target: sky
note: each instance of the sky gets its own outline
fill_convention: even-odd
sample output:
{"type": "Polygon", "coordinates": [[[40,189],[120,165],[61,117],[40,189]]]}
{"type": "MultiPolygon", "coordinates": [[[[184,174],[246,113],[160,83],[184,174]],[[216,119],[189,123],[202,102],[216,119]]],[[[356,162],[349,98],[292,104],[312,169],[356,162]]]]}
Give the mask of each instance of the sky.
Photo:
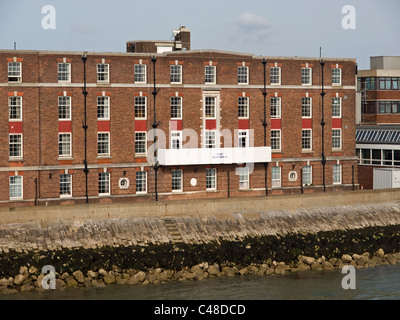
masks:
{"type": "Polygon", "coordinates": [[[13,49],[15,41],[17,49],[33,50],[120,52],[126,51],[126,41],[137,40],[170,40],[174,29],[184,26],[191,30],[191,49],[212,49],[247,53],[263,56],[284,56],[319,57],[321,48],[323,57],[356,58],[360,70],[369,69],[369,60],[370,56],[393,55],[400,55],[400,0],[281,0],[277,1],[261,0],[152,0],[147,1],[125,0],[0,0],[0,49],[13,49]],[[42,12],[43,6],[52,5],[55,11],[54,19],[49,21],[49,11],[42,12]],[[43,28],[43,19],[48,26],[50,21],[54,22],[53,29],[43,28]],[[342,11],[346,5],[353,6],[354,12],[342,11]],[[343,28],[347,25],[353,28],[343,28]]]}

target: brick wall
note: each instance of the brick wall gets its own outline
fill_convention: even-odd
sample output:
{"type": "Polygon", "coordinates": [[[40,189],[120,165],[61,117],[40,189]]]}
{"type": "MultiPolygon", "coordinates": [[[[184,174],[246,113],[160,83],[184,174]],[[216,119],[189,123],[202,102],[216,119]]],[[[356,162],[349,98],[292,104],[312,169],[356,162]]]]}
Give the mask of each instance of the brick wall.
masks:
{"type": "MultiPolygon", "coordinates": [[[[8,147],[0,149],[1,186],[0,205],[7,206],[9,197],[8,176],[21,166],[24,173],[24,202],[18,203],[32,205],[36,196],[40,204],[85,202],[85,176],[83,172],[84,148],[84,131],[82,127],[84,118],[83,65],[81,54],[69,52],[47,52],[1,51],[0,56],[0,83],[7,84],[7,60],[15,56],[22,60],[22,84],[0,86],[0,104],[8,106],[8,93],[18,92],[23,94],[23,160],[9,162],[8,147]],[[71,96],[72,108],[71,118],[72,158],[60,159],[58,155],[58,134],[60,130],[58,116],[58,96],[71,96]],[[67,170],[72,176],[72,199],[59,199],[60,176],[67,170]],[[64,61],[71,63],[71,83],[57,83],[57,64],[64,61]],[[33,181],[38,178],[38,190],[36,194],[33,181]]],[[[135,132],[140,122],[135,121],[134,96],[147,96],[147,118],[145,122],[145,130],[150,130],[154,121],[153,110],[153,64],[149,54],[114,54],[88,53],[87,58],[87,156],[89,165],[88,192],[91,201],[143,201],[154,200],[154,171],[143,157],[135,155],[135,132]],[[97,118],[97,96],[107,95],[110,99],[110,157],[99,157],[97,151],[97,134],[99,130],[97,118]],[[148,170],[148,195],[135,195],[136,170],[148,170]],[[98,197],[98,173],[105,170],[110,173],[111,196],[98,197]],[[96,66],[103,61],[109,65],[109,84],[97,83],[96,66]],[[134,66],[137,62],[146,65],[146,84],[134,84],[134,66]],[[120,189],[118,183],[123,176],[130,180],[129,189],[120,189]]],[[[244,95],[249,97],[249,128],[254,130],[254,146],[264,146],[264,130],[260,120],[264,116],[262,88],[264,79],[262,58],[225,52],[209,51],[185,51],[156,55],[156,83],[161,90],[157,95],[156,101],[158,128],[165,132],[166,148],[170,148],[170,99],[177,94],[183,98],[182,129],[193,129],[198,138],[197,147],[200,147],[203,122],[203,94],[205,89],[220,93],[220,130],[229,129],[233,136],[232,146],[237,138],[234,134],[239,127],[238,112],[238,97],[244,95]],[[215,85],[204,85],[204,66],[211,62],[217,69],[215,85]],[[177,63],[183,67],[182,84],[170,84],[170,66],[177,63]],[[240,65],[249,66],[249,85],[237,85],[237,70],[240,65]]],[[[273,154],[273,162],[268,166],[267,183],[270,193],[296,193],[301,191],[300,180],[291,183],[287,178],[290,171],[297,171],[299,178],[301,166],[309,164],[313,166],[313,186],[304,188],[303,192],[320,191],[322,185],[321,144],[321,124],[320,68],[318,59],[305,60],[298,58],[268,58],[266,73],[267,93],[267,145],[270,146],[270,132],[272,125],[270,114],[270,99],[277,94],[282,98],[281,136],[282,151],[273,154]],[[313,99],[311,124],[313,144],[312,152],[303,153],[301,147],[301,138],[303,122],[301,116],[301,99],[306,93],[313,99]],[[269,64],[281,65],[281,86],[270,86],[269,64]],[[301,86],[301,67],[307,63],[312,64],[312,86],[301,86]],[[282,168],[281,188],[272,190],[271,173],[277,161],[282,168]]],[[[324,100],[325,126],[326,184],[332,188],[332,167],[339,162],[342,166],[342,185],[334,188],[346,188],[353,183],[357,184],[357,172],[352,179],[351,168],[357,163],[351,158],[355,156],[355,60],[331,61],[325,63],[325,84],[327,93],[324,100]],[[342,118],[334,123],[342,129],[342,150],[332,150],[332,115],[331,98],[338,93],[342,98],[342,118]],[[331,65],[339,64],[342,69],[342,87],[331,87],[331,65]]],[[[234,166],[223,165],[217,166],[217,191],[205,192],[205,166],[195,166],[183,167],[183,194],[171,193],[171,167],[161,168],[158,172],[158,191],[161,197],[169,199],[208,197],[226,197],[228,192],[228,170],[230,179],[229,188],[230,196],[249,196],[265,194],[265,173],[263,164],[256,164],[250,179],[250,191],[238,190],[239,183],[234,166]],[[190,185],[191,178],[197,178],[198,184],[194,187],[190,185]]],[[[0,144],[8,146],[9,121],[7,108],[1,108],[0,144]]],[[[222,148],[230,143],[221,138],[222,148]]]]}

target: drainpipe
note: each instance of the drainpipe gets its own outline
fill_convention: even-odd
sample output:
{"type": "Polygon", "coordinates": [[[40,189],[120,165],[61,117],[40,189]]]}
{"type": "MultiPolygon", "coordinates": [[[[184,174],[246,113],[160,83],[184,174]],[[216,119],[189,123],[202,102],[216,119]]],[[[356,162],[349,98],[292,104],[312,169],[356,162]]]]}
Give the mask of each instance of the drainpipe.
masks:
{"type": "Polygon", "coordinates": [[[321,124],[322,132],[321,141],[322,149],[321,156],[322,160],[321,161],[323,169],[323,191],[326,192],[325,177],[325,172],[326,158],[324,152],[324,129],[325,125],[324,116],[324,97],[326,93],[325,91],[324,93],[324,68],[325,62],[321,59],[320,63],[322,70],[322,85],[321,94],[322,102],[321,106],[322,110],[322,117],[321,124]]]}
{"type": "Polygon", "coordinates": [[[87,95],[88,93],[86,89],[86,64],[87,58],[86,54],[82,54],[82,60],[84,64],[84,86],[82,92],[84,96],[84,120],[83,124],[84,134],[84,144],[85,154],[84,163],[85,183],[85,191],[86,203],[88,203],[88,175],[89,171],[87,161],[87,128],[88,130],[87,121],[87,95]]]}
{"type": "Polygon", "coordinates": [[[156,68],[155,70],[157,58],[154,55],[151,60],[153,64],[153,82],[154,80],[153,90],[152,94],[154,98],[153,99],[154,104],[153,108],[154,120],[152,127],[154,131],[154,160],[155,186],[155,200],[158,201],[158,185],[157,178],[159,166],[158,163],[157,155],[156,138],[156,130],[160,122],[157,122],[156,113],[156,97],[158,93],[161,90],[156,88],[156,68]]]}
{"type": "MultiPolygon", "coordinates": [[[[267,130],[266,111],[266,99],[267,95],[266,84],[266,64],[267,62],[265,58],[262,60],[263,68],[264,82],[264,86],[262,90],[261,91],[263,95],[264,101],[264,117],[261,121],[263,126],[264,132],[264,145],[266,148],[267,144],[267,130]]],[[[267,182],[268,180],[267,174],[268,176],[268,162],[264,162],[265,180],[265,195],[268,196],[268,186],[267,182]]]]}

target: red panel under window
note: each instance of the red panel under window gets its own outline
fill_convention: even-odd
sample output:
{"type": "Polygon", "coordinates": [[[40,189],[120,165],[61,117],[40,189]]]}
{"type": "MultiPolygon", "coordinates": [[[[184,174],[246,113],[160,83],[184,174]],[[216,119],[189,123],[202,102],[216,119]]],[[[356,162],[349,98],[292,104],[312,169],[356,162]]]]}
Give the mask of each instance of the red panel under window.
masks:
{"type": "Polygon", "coordinates": [[[135,131],[147,131],[147,121],[145,120],[135,120],[135,131]]]}
{"type": "Polygon", "coordinates": [[[215,130],[216,128],[216,120],[214,119],[209,119],[211,120],[206,120],[206,130],[215,130]]]}
{"type": "Polygon", "coordinates": [[[18,134],[18,133],[22,134],[22,130],[23,126],[22,127],[22,122],[9,122],[9,133],[13,133],[18,134]]]}
{"type": "Polygon", "coordinates": [[[302,129],[312,129],[312,119],[302,119],[302,129]]]}
{"type": "Polygon", "coordinates": [[[170,123],[170,130],[175,131],[183,130],[183,125],[182,120],[171,120],[170,123]]]}
{"type": "Polygon", "coordinates": [[[97,124],[97,128],[98,132],[109,132],[110,130],[110,121],[98,121],[97,124]]]}
{"type": "Polygon", "coordinates": [[[72,132],[71,127],[72,129],[72,125],[71,121],[59,121],[59,132],[68,132],[66,133],[72,132]]]}
{"type": "Polygon", "coordinates": [[[337,129],[343,128],[342,127],[342,119],[340,118],[333,118],[332,121],[332,128],[337,129]]]}
{"type": "Polygon", "coordinates": [[[271,119],[271,129],[281,129],[281,119],[271,119]]]}
{"type": "Polygon", "coordinates": [[[243,130],[245,130],[249,129],[249,119],[239,119],[238,122],[238,129],[243,130]]]}

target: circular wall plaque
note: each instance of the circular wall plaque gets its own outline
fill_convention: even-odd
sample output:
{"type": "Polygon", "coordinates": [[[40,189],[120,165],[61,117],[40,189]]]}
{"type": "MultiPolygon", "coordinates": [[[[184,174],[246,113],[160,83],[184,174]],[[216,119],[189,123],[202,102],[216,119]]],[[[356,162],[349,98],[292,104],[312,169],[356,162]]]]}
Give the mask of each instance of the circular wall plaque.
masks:
{"type": "Polygon", "coordinates": [[[192,178],[190,181],[191,186],[193,186],[193,187],[197,185],[197,179],[196,178],[192,178]]]}
{"type": "Polygon", "coordinates": [[[297,173],[296,171],[293,171],[289,172],[289,181],[290,181],[292,182],[297,181],[297,173]]]}
{"type": "Polygon", "coordinates": [[[120,178],[119,181],[119,188],[122,189],[128,189],[129,187],[129,179],[127,178],[120,178]]]}

